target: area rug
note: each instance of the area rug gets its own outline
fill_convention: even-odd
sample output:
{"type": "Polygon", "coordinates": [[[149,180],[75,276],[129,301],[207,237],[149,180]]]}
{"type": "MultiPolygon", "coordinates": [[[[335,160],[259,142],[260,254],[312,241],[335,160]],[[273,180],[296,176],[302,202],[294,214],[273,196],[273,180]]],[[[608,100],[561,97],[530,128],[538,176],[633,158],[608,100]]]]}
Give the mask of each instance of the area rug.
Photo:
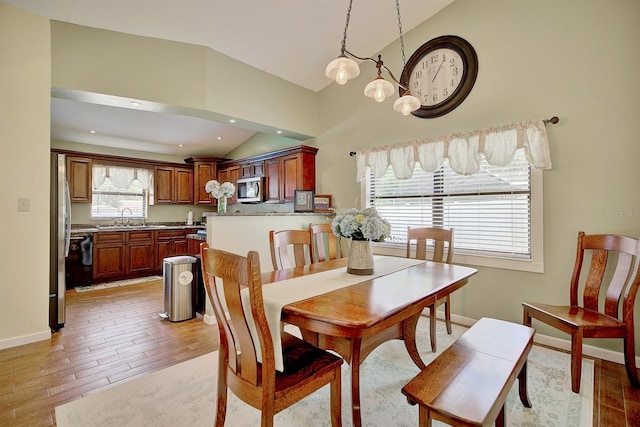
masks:
{"type": "Polygon", "coordinates": [[[75,287],[76,292],[86,292],[110,288],[139,284],[154,281],[163,280],[162,276],[156,276],[150,276],[138,278],[119,280],[120,281],[107,282],[94,285],[80,286],[75,287]]]}
{"type": "MultiPolygon", "coordinates": [[[[214,418],[217,352],[213,352],[66,404],[55,408],[57,427],[135,426],[174,427],[212,426],[214,418]]],[[[536,426],[579,427],[592,425],[593,399],[593,360],[583,360],[582,394],[572,394],[570,387],[570,358],[567,354],[534,345],[529,355],[528,374],[529,395],[533,408],[524,408],[518,397],[516,382],[507,399],[507,426],[536,426]]],[[[379,346],[364,362],[361,368],[362,425],[370,427],[414,426],[418,424],[418,408],[408,404],[400,389],[420,371],[409,358],[402,342],[392,341],[379,346]]],[[[286,427],[330,426],[329,389],[325,387],[275,416],[275,425],[286,427]]],[[[229,393],[226,425],[234,427],[252,427],[260,425],[260,413],[229,393]]],[[[418,332],[420,353],[426,364],[437,356],[430,352],[427,319],[420,319],[418,332]]],[[[438,322],[438,347],[440,353],[463,333],[465,328],[454,325],[454,335],[447,335],[442,322],[438,322]]],[[[350,398],[349,392],[343,392],[343,425],[351,427],[350,398]]],[[[343,390],[350,390],[349,365],[343,364],[343,390]]],[[[443,423],[433,422],[434,426],[442,427],[443,423]]]]}

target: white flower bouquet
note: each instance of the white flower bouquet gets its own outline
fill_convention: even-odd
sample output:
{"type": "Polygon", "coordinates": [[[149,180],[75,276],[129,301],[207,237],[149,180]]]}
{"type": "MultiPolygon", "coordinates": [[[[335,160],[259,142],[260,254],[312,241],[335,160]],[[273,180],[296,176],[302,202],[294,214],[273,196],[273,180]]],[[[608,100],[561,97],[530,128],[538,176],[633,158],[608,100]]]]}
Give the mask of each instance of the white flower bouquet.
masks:
{"type": "Polygon", "coordinates": [[[219,199],[222,197],[232,197],[235,192],[235,186],[230,182],[225,182],[221,184],[216,180],[211,180],[206,183],[205,187],[205,191],[210,194],[213,198],[219,199]]]}
{"type": "Polygon", "coordinates": [[[368,208],[361,211],[355,208],[350,208],[343,213],[336,216],[332,223],[332,230],[335,235],[356,240],[364,240],[381,241],[390,236],[391,226],[389,222],[381,217],[375,208],[368,208]]]}

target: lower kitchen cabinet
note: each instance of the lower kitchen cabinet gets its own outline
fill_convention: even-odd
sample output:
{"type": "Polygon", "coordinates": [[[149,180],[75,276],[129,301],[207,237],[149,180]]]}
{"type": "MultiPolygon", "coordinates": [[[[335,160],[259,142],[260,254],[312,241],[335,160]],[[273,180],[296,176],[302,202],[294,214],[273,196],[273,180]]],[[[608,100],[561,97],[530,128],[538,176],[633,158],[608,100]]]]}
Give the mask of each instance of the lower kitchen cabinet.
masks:
{"type": "Polygon", "coordinates": [[[194,252],[194,247],[189,245],[189,239],[185,235],[196,233],[195,229],[182,229],[152,230],[142,230],[98,232],[93,235],[93,280],[97,282],[114,279],[122,279],[162,273],[163,269],[163,260],[168,257],[187,255],[195,255],[200,250],[194,252]]]}
{"type": "Polygon", "coordinates": [[[154,232],[151,230],[146,230],[142,231],[126,231],[126,274],[134,274],[147,273],[151,274],[155,272],[155,251],[154,232]]]}
{"type": "Polygon", "coordinates": [[[100,232],[93,235],[93,279],[96,280],[123,276],[126,274],[125,255],[125,232],[100,232]]]}
{"type": "Polygon", "coordinates": [[[186,236],[188,234],[194,233],[195,231],[188,229],[178,229],[174,230],[159,230],[157,236],[157,252],[156,265],[159,270],[162,271],[164,258],[176,256],[190,255],[188,240],[186,236]]]}

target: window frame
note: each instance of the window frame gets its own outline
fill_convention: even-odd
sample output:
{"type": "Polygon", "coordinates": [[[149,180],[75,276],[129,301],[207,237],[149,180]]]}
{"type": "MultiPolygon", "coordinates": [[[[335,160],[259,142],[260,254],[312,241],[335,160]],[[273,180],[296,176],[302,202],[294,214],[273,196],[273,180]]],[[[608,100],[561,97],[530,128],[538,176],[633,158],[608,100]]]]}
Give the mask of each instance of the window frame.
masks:
{"type": "MultiPolygon", "coordinates": [[[[543,239],[544,235],[543,222],[543,170],[530,167],[531,217],[530,221],[531,233],[531,259],[519,259],[503,258],[496,256],[472,254],[455,248],[455,238],[454,241],[454,248],[453,263],[513,270],[540,273],[544,273],[543,239]]],[[[372,242],[375,254],[405,257],[406,253],[406,243],[372,242]]],[[[370,188],[369,175],[361,183],[361,197],[362,205],[366,205],[370,188]]]]}
{"type": "MultiPolygon", "coordinates": [[[[142,188],[140,193],[128,193],[120,189],[104,191],[100,191],[94,188],[93,183],[91,184],[91,203],[90,214],[91,220],[116,220],[122,217],[123,210],[129,207],[121,208],[117,214],[108,216],[94,216],[94,211],[95,197],[96,193],[103,195],[110,195],[119,197],[122,196],[130,196],[141,197],[143,198],[143,202],[141,215],[137,215],[133,212],[125,217],[134,220],[140,220],[145,221],[148,217],[151,200],[151,192],[147,189],[142,188]]],[[[123,168],[140,169],[130,166],[121,166],[117,166],[123,168]]],[[[107,165],[97,164],[100,166],[110,166],[112,165],[107,165]]],[[[108,176],[106,179],[110,179],[108,176]]]]}

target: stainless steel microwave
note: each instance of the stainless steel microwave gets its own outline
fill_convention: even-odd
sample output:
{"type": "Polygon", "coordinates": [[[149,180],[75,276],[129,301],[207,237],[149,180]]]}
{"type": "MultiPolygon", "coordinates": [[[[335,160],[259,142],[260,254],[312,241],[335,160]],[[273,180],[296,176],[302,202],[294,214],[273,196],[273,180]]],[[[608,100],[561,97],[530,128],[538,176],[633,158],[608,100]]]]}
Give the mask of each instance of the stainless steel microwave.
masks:
{"type": "Polygon", "coordinates": [[[264,201],[264,183],[265,181],[264,177],[254,177],[252,178],[246,178],[238,179],[237,184],[237,201],[240,203],[259,203],[264,201]]]}

